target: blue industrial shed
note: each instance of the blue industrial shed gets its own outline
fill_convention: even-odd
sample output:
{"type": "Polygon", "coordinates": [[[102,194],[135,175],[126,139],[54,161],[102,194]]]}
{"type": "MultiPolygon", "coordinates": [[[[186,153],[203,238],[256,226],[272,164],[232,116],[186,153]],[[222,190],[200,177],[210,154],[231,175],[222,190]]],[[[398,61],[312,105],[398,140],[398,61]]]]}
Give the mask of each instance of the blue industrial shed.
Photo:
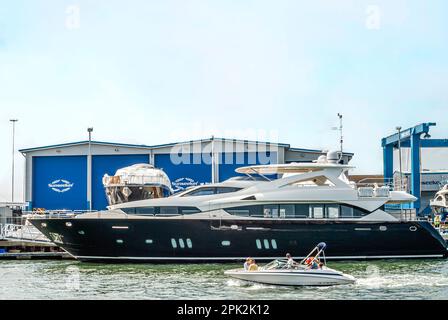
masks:
{"type": "MultiPolygon", "coordinates": [[[[193,185],[222,181],[236,175],[235,169],[240,166],[256,164],[302,162],[311,162],[324,153],[320,150],[292,148],[287,144],[216,138],[207,139],[151,146],[94,141],[82,141],[19,150],[26,157],[25,196],[28,209],[41,208],[49,210],[97,210],[106,209],[107,203],[102,178],[105,174],[112,175],[120,168],[139,163],[149,163],[164,170],[169,177],[175,191],[193,185]],[[211,159],[216,165],[212,166],[211,159]]],[[[353,153],[344,153],[344,159],[346,163],[353,157],[353,153]]]]}

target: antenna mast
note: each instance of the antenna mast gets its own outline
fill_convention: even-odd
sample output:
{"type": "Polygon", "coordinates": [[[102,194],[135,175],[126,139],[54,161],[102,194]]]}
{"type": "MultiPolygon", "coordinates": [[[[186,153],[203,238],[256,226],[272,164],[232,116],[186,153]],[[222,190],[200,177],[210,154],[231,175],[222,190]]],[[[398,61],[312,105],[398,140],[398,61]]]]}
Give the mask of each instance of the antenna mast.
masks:
{"type": "Polygon", "coordinates": [[[339,163],[342,163],[343,161],[343,125],[342,118],[343,118],[342,114],[338,113],[337,116],[338,114],[340,125],[339,123],[340,139],[340,152],[339,163]]]}

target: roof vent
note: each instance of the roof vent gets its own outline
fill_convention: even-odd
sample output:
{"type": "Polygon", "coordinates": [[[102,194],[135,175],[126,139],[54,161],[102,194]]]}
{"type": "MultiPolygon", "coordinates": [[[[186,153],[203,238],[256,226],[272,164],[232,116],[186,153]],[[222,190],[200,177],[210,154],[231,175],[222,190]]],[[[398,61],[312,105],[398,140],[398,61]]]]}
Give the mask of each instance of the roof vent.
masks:
{"type": "Polygon", "coordinates": [[[256,200],[256,197],[252,195],[252,196],[247,197],[242,199],[243,200],[256,200]]]}

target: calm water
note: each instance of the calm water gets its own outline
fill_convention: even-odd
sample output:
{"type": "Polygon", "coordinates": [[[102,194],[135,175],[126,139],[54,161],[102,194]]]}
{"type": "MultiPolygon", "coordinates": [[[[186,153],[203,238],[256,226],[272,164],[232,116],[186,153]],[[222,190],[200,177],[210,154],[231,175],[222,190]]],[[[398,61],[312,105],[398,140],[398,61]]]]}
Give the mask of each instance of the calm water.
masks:
{"type": "Polygon", "coordinates": [[[448,299],[448,260],[400,260],[390,261],[360,262],[333,262],[328,265],[358,278],[357,284],[340,286],[315,288],[305,287],[285,287],[251,284],[231,279],[223,275],[224,270],[240,266],[235,264],[182,265],[118,264],[100,264],[82,263],[75,261],[0,261],[0,299],[174,299],[353,299],[448,299]]]}

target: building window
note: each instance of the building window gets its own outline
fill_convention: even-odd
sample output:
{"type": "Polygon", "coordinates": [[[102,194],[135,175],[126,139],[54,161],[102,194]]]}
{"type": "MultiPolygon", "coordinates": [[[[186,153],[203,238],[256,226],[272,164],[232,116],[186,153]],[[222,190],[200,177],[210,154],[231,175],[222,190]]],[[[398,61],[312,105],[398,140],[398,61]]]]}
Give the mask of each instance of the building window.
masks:
{"type": "Polygon", "coordinates": [[[171,240],[171,244],[173,248],[177,248],[177,244],[175,239],[173,237],[171,240]]]}

